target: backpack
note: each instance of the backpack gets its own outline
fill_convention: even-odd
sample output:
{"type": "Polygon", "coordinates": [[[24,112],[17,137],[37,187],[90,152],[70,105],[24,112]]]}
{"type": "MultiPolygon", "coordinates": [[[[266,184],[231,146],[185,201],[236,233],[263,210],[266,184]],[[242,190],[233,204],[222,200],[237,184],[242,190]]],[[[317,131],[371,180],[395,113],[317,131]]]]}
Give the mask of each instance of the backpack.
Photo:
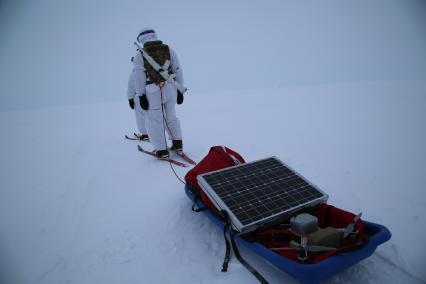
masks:
{"type": "MultiPolygon", "coordinates": [[[[152,41],[144,44],[144,51],[150,55],[154,60],[156,62],[162,67],[168,59],[170,62],[170,51],[168,46],[161,41],[152,41]]],[[[147,83],[153,83],[158,85],[161,82],[165,80],[158,71],[156,71],[152,65],[148,63],[148,62],[144,56],[142,56],[143,58],[146,75],[147,79],[147,83]]],[[[170,75],[172,73],[170,65],[167,71],[170,75]]]]}

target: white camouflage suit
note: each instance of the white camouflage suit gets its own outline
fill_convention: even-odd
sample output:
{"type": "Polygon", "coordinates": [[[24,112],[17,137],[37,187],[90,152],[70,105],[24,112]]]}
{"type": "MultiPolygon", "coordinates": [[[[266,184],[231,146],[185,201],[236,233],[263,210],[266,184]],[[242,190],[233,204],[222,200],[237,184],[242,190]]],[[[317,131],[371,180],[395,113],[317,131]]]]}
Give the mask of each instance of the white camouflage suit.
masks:
{"type": "MultiPolygon", "coordinates": [[[[146,76],[142,54],[138,51],[134,59],[135,86],[136,96],[141,96],[145,93],[150,106],[146,112],[146,127],[150,141],[156,151],[161,150],[166,150],[167,148],[165,136],[165,131],[169,132],[170,137],[174,140],[182,140],[182,135],[180,122],[176,115],[175,107],[177,98],[177,90],[174,84],[167,82],[165,84],[162,88],[155,84],[146,84],[146,76]],[[165,126],[163,122],[163,111],[166,122],[165,126]]],[[[176,54],[171,48],[169,48],[170,52],[171,66],[172,70],[176,75],[175,80],[183,86],[183,73],[176,54]]],[[[155,33],[150,33],[146,37],[138,38],[138,41],[142,46],[145,42],[158,40],[155,33]]]]}
{"type": "MultiPolygon", "coordinates": [[[[147,132],[145,124],[145,119],[146,111],[141,108],[139,100],[139,97],[136,92],[135,87],[135,69],[133,68],[128,80],[128,85],[127,92],[128,100],[133,99],[135,104],[134,110],[135,110],[136,123],[140,134],[147,134],[147,132]]],[[[134,62],[132,62],[132,63],[134,67],[134,62]]]]}

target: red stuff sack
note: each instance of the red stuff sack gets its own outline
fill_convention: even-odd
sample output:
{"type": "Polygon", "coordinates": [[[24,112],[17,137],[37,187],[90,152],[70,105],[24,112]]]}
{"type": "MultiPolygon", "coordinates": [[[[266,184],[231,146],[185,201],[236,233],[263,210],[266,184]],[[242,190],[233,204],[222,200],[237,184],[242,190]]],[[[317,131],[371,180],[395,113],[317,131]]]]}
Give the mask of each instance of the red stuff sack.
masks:
{"type": "Polygon", "coordinates": [[[185,180],[190,189],[195,195],[196,198],[200,198],[207,207],[211,209],[216,210],[214,205],[201,189],[197,181],[197,177],[198,175],[214,171],[233,166],[240,164],[245,163],[245,161],[240,154],[226,147],[222,146],[214,146],[210,148],[210,149],[208,154],[192,169],[185,175],[185,180]]]}

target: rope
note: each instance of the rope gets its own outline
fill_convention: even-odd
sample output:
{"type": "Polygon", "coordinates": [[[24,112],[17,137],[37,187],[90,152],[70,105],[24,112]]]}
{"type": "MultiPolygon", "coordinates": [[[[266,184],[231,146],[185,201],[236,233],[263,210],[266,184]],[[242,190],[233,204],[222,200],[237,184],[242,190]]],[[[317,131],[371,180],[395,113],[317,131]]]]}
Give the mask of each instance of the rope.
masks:
{"type": "MultiPolygon", "coordinates": [[[[167,148],[167,141],[165,133],[167,127],[168,130],[170,135],[172,136],[172,139],[174,139],[169,127],[167,124],[166,118],[164,112],[163,98],[162,89],[163,85],[164,87],[164,82],[161,82],[159,86],[160,88],[161,108],[163,120],[163,132],[164,142],[166,146],[166,150],[167,148]]],[[[187,184],[179,177],[174,168],[172,163],[169,160],[169,165],[172,171],[178,180],[185,185],[187,184]]]]}

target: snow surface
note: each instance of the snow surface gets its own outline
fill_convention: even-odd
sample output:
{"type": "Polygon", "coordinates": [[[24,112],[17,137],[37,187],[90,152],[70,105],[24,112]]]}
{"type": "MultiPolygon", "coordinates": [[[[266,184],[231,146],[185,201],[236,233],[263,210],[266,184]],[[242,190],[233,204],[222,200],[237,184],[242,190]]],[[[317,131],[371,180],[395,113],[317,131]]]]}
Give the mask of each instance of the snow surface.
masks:
{"type": "MultiPolygon", "coordinates": [[[[188,154],[199,161],[212,145],[226,145],[241,153],[248,161],[275,155],[293,167],[329,194],[331,204],[356,212],[362,211],[365,219],[386,225],[394,236],[371,257],[332,279],[328,283],[424,283],[426,252],[425,205],[426,163],[426,2],[422,0],[371,0],[341,1],[281,0],[255,1],[141,0],[71,1],[43,0],[0,0],[0,284],[55,283],[256,283],[255,279],[234,259],[227,274],[218,271],[225,251],[221,232],[202,215],[192,213],[181,183],[175,178],[167,164],[136,152],[136,142],[124,140],[123,136],[134,131],[136,121],[125,100],[125,87],[131,66],[129,60],[135,51],[132,43],[140,27],[151,26],[157,30],[160,38],[174,47],[182,64],[189,93],[179,110],[188,154]]],[[[245,250],[243,255],[273,283],[294,283],[293,279],[245,250]]],[[[182,178],[187,170],[176,168],[182,178]]]]}
{"type": "MultiPolygon", "coordinates": [[[[123,135],[133,133],[135,126],[134,115],[123,98],[123,101],[0,113],[0,182],[0,284],[45,283],[256,283],[255,278],[233,258],[228,273],[219,272],[225,249],[221,231],[204,216],[190,211],[191,203],[184,194],[183,185],[176,179],[167,163],[139,153],[136,149],[138,142],[125,140],[123,135]]],[[[426,241],[426,194],[423,189],[426,182],[426,85],[425,81],[387,81],[298,87],[188,95],[183,105],[178,107],[184,134],[184,146],[191,157],[200,161],[212,145],[225,145],[239,152],[249,161],[275,155],[290,165],[330,195],[329,203],[353,212],[363,212],[363,219],[387,225],[393,235],[391,240],[378,248],[374,255],[331,279],[327,283],[425,283],[426,241]]],[[[241,253],[272,283],[295,283],[294,279],[243,248],[241,253]]],[[[176,168],[182,178],[188,169],[176,168]]]]}

